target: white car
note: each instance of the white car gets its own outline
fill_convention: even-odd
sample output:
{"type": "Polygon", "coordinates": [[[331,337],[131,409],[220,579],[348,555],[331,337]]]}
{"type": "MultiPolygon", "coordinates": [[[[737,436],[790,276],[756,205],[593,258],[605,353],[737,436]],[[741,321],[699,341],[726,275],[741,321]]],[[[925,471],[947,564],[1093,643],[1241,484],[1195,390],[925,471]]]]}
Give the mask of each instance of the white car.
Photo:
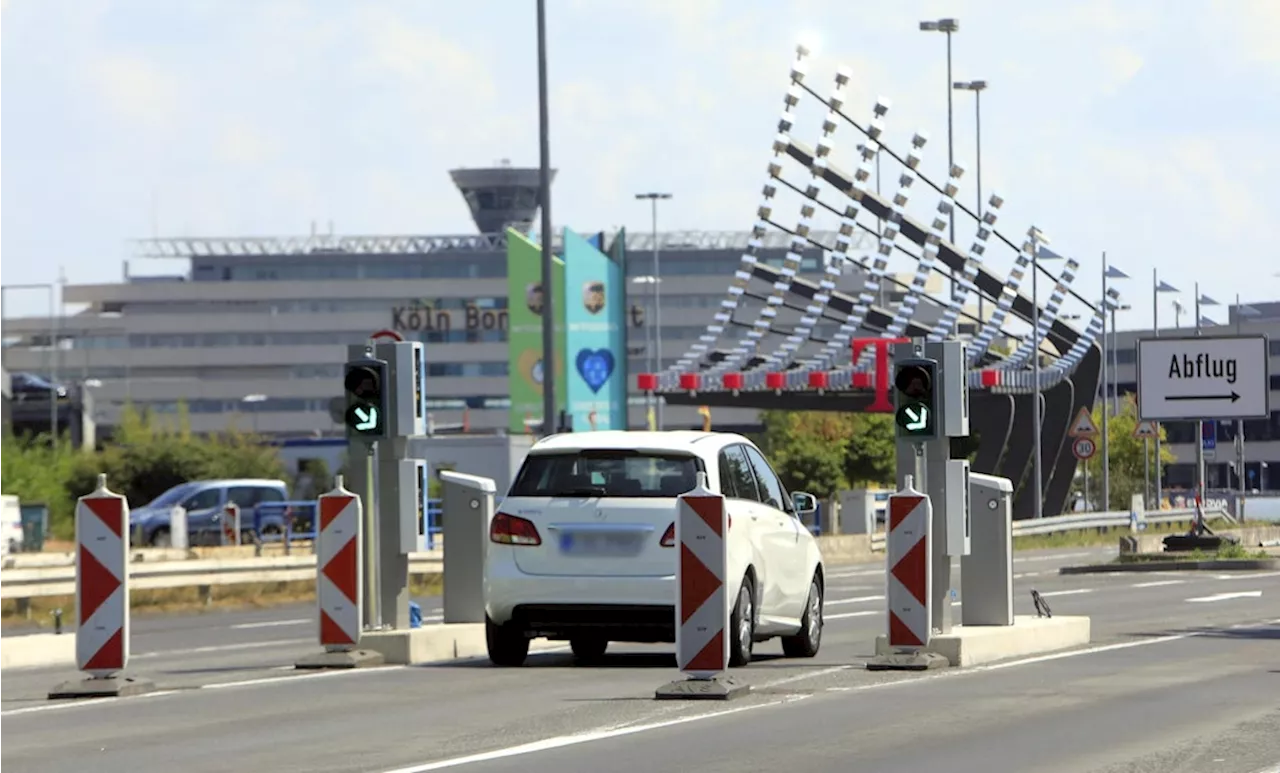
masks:
{"type": "Polygon", "coordinates": [[[676,497],[694,488],[698,471],[705,471],[710,488],[725,495],[729,517],[727,590],[734,603],[731,616],[730,666],[749,664],[754,643],[780,636],[786,656],[811,657],[818,653],[823,625],[824,567],[817,541],[799,518],[816,508],[816,498],[805,493],[787,494],[773,469],[753,442],[737,434],[688,431],[649,432],[595,431],[554,435],[535,443],[490,523],[485,570],[486,629],[489,658],[496,666],[522,666],[532,638],[567,639],[580,662],[600,658],[610,642],[675,642],[676,497]]]}

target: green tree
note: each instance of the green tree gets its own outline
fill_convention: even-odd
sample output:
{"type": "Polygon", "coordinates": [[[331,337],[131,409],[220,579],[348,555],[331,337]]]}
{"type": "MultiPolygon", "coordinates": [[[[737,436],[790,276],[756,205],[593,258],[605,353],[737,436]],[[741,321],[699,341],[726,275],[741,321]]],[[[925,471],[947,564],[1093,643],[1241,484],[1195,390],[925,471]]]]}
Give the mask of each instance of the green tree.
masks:
{"type": "MultiPolygon", "coordinates": [[[[1128,510],[1132,495],[1142,494],[1147,476],[1154,482],[1157,466],[1153,443],[1147,442],[1149,453],[1144,447],[1144,440],[1134,437],[1134,431],[1139,421],[1135,399],[1130,395],[1121,399],[1118,414],[1109,417],[1107,427],[1110,465],[1110,499],[1107,510],[1128,510]]],[[[1099,436],[1097,453],[1083,464],[1088,470],[1093,501],[1099,501],[1102,482],[1102,466],[1101,439],[1099,436]]],[[[1160,459],[1165,466],[1177,459],[1167,444],[1165,427],[1160,426],[1160,437],[1162,441],[1160,459]]],[[[1092,413],[1094,424],[1101,430],[1103,403],[1094,406],[1092,413]]]]}
{"type": "Polygon", "coordinates": [[[894,441],[890,416],[881,414],[821,412],[766,411],[762,416],[763,432],[756,440],[777,470],[787,488],[793,491],[805,491],[823,498],[834,496],[840,489],[870,485],[892,480],[894,468],[894,441]]]}
{"type": "Polygon", "coordinates": [[[73,533],[74,498],[68,490],[67,481],[73,468],[81,454],[74,451],[65,439],[55,446],[48,442],[48,434],[34,438],[18,437],[6,432],[0,440],[0,487],[5,495],[17,495],[23,502],[35,504],[43,503],[49,507],[50,528],[54,537],[67,538],[73,533]]]}

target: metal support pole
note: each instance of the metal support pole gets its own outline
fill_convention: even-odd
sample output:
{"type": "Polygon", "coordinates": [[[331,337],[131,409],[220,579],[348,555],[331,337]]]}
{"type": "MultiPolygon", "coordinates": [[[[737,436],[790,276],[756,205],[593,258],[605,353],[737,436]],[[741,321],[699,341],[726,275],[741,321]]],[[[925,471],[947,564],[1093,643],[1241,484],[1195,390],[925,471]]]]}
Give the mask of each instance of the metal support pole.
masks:
{"type": "Polygon", "coordinates": [[[946,467],[950,454],[950,438],[943,436],[924,444],[923,466],[925,471],[925,480],[916,486],[929,495],[932,506],[932,517],[929,537],[932,547],[931,624],[934,634],[951,634],[953,617],[952,585],[952,557],[948,554],[946,534],[948,515],[948,499],[946,487],[946,467]]]}
{"type": "MultiPolygon", "coordinates": [[[[947,59],[948,129],[948,174],[954,165],[953,120],[952,41],[952,31],[947,28],[946,33],[947,59]]],[[[949,236],[951,243],[955,244],[955,222],[954,207],[949,214],[949,236]]],[[[951,296],[955,296],[957,283],[956,278],[956,273],[953,269],[950,273],[951,281],[950,286],[951,296]]]]}
{"type": "Polygon", "coordinates": [[[1150,509],[1151,505],[1151,446],[1149,438],[1144,438],[1143,442],[1144,452],[1144,488],[1143,493],[1144,509],[1150,509]]]}
{"type": "Polygon", "coordinates": [[[1043,518],[1042,459],[1042,427],[1043,413],[1041,401],[1040,371],[1040,335],[1039,331],[1040,315],[1038,300],[1038,240],[1034,228],[1031,237],[1032,264],[1033,338],[1033,346],[1032,350],[1034,391],[1033,396],[1033,462],[1035,518],[1043,518]]]}
{"type": "MultiPolygon", "coordinates": [[[[1240,498],[1237,505],[1237,520],[1243,520],[1243,498],[1246,494],[1245,453],[1245,436],[1244,423],[1242,419],[1236,419],[1237,483],[1240,498]]],[[[1235,306],[1236,318],[1236,336],[1242,335],[1242,311],[1239,294],[1237,294],[1235,306]]]]}
{"type": "MultiPolygon", "coordinates": [[[[663,367],[662,358],[662,335],[661,288],[660,249],[658,241],[657,216],[657,208],[658,198],[654,197],[651,201],[651,227],[653,242],[653,266],[654,280],[653,284],[654,310],[656,372],[661,372],[663,367]]],[[[663,400],[654,393],[656,429],[660,431],[664,429],[664,419],[663,400]]]]}
{"type": "MultiPolygon", "coordinates": [[[[1102,334],[1102,380],[1103,384],[1102,403],[1102,499],[1101,512],[1110,511],[1110,471],[1109,442],[1109,422],[1110,404],[1109,400],[1110,382],[1107,328],[1107,262],[1106,251],[1102,252],[1102,299],[1101,303],[1103,327],[1102,334]]],[[[1086,462],[1086,477],[1088,467],[1086,462]]]]}
{"type": "MultiPolygon", "coordinates": [[[[1157,421],[1153,423],[1155,431],[1154,444],[1155,457],[1154,488],[1154,509],[1159,512],[1162,508],[1162,479],[1160,459],[1161,454],[1160,423],[1157,421]]],[[[1157,269],[1153,268],[1153,337],[1159,338],[1158,308],[1159,298],[1159,286],[1157,269]]]]}
{"type": "Polygon", "coordinates": [[[350,474],[345,478],[352,492],[363,500],[363,522],[361,526],[364,536],[364,565],[363,570],[364,600],[362,625],[367,630],[375,630],[381,627],[378,590],[377,507],[375,464],[376,442],[361,438],[351,438],[349,446],[350,474]]]}
{"type": "MultiPolygon", "coordinates": [[[[1195,495],[1196,499],[1196,528],[1197,534],[1203,530],[1203,506],[1206,483],[1206,471],[1204,453],[1204,438],[1205,422],[1200,418],[1197,422],[1195,495]]],[[[1194,305],[1195,317],[1195,336],[1201,336],[1201,310],[1199,286],[1197,281],[1194,285],[1195,301],[1194,305]]],[[[1216,421],[1213,426],[1216,444],[1216,421]]]]}
{"type": "MultiPolygon", "coordinates": [[[[982,176],[981,108],[980,109],[981,88],[975,92],[975,106],[976,110],[975,119],[976,141],[976,171],[977,205],[976,212],[980,222],[983,216],[982,176]]],[[[985,322],[985,295],[979,290],[978,295],[978,315],[980,322],[985,322]]],[[[954,230],[954,215],[952,215],[952,222],[954,230]]],[[[951,236],[954,244],[954,231],[951,236]]]]}
{"type": "Polygon", "coordinates": [[[378,456],[379,501],[380,507],[377,520],[378,580],[376,588],[380,621],[383,625],[400,630],[409,629],[409,565],[407,552],[415,548],[400,544],[401,518],[416,517],[416,513],[400,513],[400,492],[399,461],[407,457],[407,439],[398,437],[381,441],[378,456]]]}
{"type": "Polygon", "coordinates": [[[537,0],[536,10],[537,24],[537,57],[539,94],[541,244],[541,279],[543,298],[542,332],[543,414],[542,436],[548,436],[555,433],[557,416],[556,387],[557,369],[555,351],[556,302],[553,279],[553,240],[550,187],[549,113],[545,0],[537,0]]]}

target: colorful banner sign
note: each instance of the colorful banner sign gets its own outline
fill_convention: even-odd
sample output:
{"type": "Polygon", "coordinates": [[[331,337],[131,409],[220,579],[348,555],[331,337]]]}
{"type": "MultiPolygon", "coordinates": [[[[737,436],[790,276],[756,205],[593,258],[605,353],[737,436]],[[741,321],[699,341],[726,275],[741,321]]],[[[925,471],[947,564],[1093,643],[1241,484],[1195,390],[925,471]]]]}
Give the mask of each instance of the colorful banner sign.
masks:
{"type": "MultiPolygon", "coordinates": [[[[527,433],[543,421],[543,366],[542,323],[543,295],[541,281],[541,247],[519,231],[507,229],[508,324],[509,344],[509,393],[511,402],[508,431],[514,433],[527,433]]],[[[566,382],[565,329],[562,321],[556,325],[558,377],[556,381],[560,410],[564,410],[564,386],[566,382]]],[[[561,259],[553,258],[553,284],[557,310],[565,308],[565,266],[561,259]]],[[[553,424],[559,424],[557,416],[550,419],[553,424]]]]}
{"type": "Polygon", "coordinates": [[[568,363],[567,403],[574,431],[627,429],[625,323],[626,319],[624,273],[620,265],[592,244],[600,242],[597,236],[590,241],[566,228],[563,236],[566,295],[559,296],[564,299],[568,363]]]}

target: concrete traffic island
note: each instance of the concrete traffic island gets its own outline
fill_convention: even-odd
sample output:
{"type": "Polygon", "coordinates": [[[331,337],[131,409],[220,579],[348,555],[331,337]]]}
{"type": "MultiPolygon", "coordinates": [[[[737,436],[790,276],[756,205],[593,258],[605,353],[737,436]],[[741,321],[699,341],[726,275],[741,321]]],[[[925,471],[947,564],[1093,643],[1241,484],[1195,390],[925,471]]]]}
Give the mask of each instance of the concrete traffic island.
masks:
{"type": "Polygon", "coordinates": [[[74,666],[76,661],[76,634],[37,633],[4,637],[0,651],[0,669],[10,669],[33,668],[53,666],[74,666]]]}
{"type": "MultiPolygon", "coordinates": [[[[487,656],[485,625],[481,623],[446,623],[427,625],[417,628],[362,632],[359,644],[361,649],[381,654],[386,665],[415,665],[487,656]]],[[[530,644],[530,652],[563,649],[565,643],[535,639],[530,644]]]]}
{"type": "Polygon", "coordinates": [[[301,670],[338,669],[348,669],[381,666],[385,664],[385,658],[381,652],[365,649],[356,649],[343,651],[329,651],[305,656],[295,661],[295,668],[301,670]]]}
{"type": "MultiPolygon", "coordinates": [[[[933,635],[921,652],[939,655],[952,667],[973,666],[1011,658],[1043,654],[1086,645],[1091,641],[1091,619],[1085,616],[1035,617],[1037,616],[1015,616],[1013,625],[969,626],[957,625],[947,634],[933,635]]],[[[868,669],[873,670],[872,662],[881,663],[883,658],[893,655],[888,645],[887,636],[877,636],[875,647],[877,658],[868,664],[868,669]]]]}
{"type": "Polygon", "coordinates": [[[1212,558],[1201,560],[1178,557],[1174,554],[1162,553],[1158,554],[1126,554],[1134,557],[1111,563],[1060,567],[1059,575],[1069,575],[1118,572],[1200,571],[1251,571],[1280,569],[1280,558],[1212,558]]]}

